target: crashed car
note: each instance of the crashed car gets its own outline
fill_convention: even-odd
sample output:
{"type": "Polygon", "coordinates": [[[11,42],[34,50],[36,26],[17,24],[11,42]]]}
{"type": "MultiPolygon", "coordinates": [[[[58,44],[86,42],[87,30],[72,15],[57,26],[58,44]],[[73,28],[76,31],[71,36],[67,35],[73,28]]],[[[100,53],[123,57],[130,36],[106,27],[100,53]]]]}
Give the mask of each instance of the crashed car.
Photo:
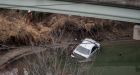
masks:
{"type": "Polygon", "coordinates": [[[77,46],[73,52],[72,51],[71,57],[76,58],[83,59],[87,59],[94,55],[100,48],[100,44],[94,40],[87,38],[83,40],[82,43],[77,46]]]}

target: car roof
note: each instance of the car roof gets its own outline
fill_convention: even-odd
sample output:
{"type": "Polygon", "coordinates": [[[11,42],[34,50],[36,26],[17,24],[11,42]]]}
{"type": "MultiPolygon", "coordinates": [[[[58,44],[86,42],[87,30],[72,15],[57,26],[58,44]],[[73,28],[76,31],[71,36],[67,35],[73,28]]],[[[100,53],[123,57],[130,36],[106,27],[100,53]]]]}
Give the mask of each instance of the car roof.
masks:
{"type": "Polygon", "coordinates": [[[87,49],[92,50],[92,49],[95,45],[95,43],[94,45],[95,41],[91,39],[85,39],[85,41],[84,39],[80,45],[81,46],[87,49]]]}

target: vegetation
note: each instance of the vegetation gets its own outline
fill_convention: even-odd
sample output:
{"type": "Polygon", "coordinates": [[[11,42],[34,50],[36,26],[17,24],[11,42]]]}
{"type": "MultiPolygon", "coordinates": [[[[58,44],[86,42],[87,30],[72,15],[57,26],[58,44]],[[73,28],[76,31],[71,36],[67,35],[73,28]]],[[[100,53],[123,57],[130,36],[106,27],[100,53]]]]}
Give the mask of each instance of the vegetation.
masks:
{"type": "Polygon", "coordinates": [[[32,17],[28,17],[27,11],[5,10],[6,9],[2,10],[1,9],[0,18],[0,43],[2,44],[23,46],[32,46],[32,47],[36,46],[47,47],[47,48],[46,52],[43,52],[39,54],[29,56],[24,58],[24,60],[22,63],[25,67],[29,73],[29,75],[82,75],[93,75],[93,70],[97,70],[96,67],[99,66],[112,66],[117,65],[121,63],[123,63],[122,65],[127,62],[131,62],[127,64],[129,64],[133,66],[132,64],[136,63],[135,65],[137,65],[138,60],[139,56],[139,43],[131,42],[127,45],[128,42],[109,42],[112,41],[121,40],[125,39],[126,40],[132,40],[133,23],[130,23],[115,21],[98,19],[94,18],[81,17],[77,16],[71,16],[59,14],[54,14],[37,12],[33,12],[32,17]],[[71,52],[80,41],[87,37],[88,37],[96,40],[100,42],[104,42],[106,41],[110,43],[102,43],[102,49],[100,54],[96,56],[96,61],[87,63],[80,63],[75,60],[76,59],[71,59],[70,54],[71,52]],[[138,49],[132,55],[131,53],[133,49],[138,49]],[[122,59],[120,58],[125,57],[122,59]],[[130,55],[125,55],[128,54],[130,55]]]}
{"type": "Polygon", "coordinates": [[[43,13],[37,12],[33,12],[32,17],[29,18],[29,17],[26,11],[7,10],[1,10],[0,17],[0,42],[6,44],[25,45],[36,45],[49,43],[49,44],[57,41],[58,42],[62,42],[63,37],[68,38],[65,36],[73,36],[70,38],[84,39],[82,38],[89,37],[99,41],[110,40],[117,40],[122,38],[127,39],[131,39],[133,28],[132,30],[133,24],[131,23],[120,22],[116,21],[104,20],[99,19],[82,17],[76,16],[70,16],[58,14],[43,13]],[[27,20],[31,19],[30,20],[30,21],[27,20]]]}
{"type": "MultiPolygon", "coordinates": [[[[28,63],[27,70],[29,73],[29,75],[49,75],[47,74],[54,75],[95,75],[104,75],[113,74],[113,72],[110,72],[116,70],[115,73],[116,75],[119,74],[120,74],[120,72],[124,72],[122,73],[125,74],[131,75],[131,72],[134,71],[133,74],[137,74],[135,67],[138,67],[140,62],[139,60],[140,56],[140,51],[139,53],[140,48],[139,46],[140,42],[138,41],[119,41],[115,42],[106,43],[108,42],[106,42],[102,43],[102,47],[101,52],[94,56],[95,57],[96,57],[93,61],[86,63],[80,63],[76,60],[71,58],[70,55],[69,56],[66,50],[69,48],[51,48],[49,51],[49,49],[45,52],[35,55],[30,56],[24,59],[25,60],[27,60],[24,63],[26,66],[28,63]],[[129,72],[126,70],[131,69],[129,72]],[[110,71],[109,67],[112,68],[110,71]],[[121,71],[119,72],[117,73],[116,71],[121,71]],[[33,58],[35,59],[32,59],[33,58]]],[[[138,69],[137,71],[139,71],[138,69]]]]}

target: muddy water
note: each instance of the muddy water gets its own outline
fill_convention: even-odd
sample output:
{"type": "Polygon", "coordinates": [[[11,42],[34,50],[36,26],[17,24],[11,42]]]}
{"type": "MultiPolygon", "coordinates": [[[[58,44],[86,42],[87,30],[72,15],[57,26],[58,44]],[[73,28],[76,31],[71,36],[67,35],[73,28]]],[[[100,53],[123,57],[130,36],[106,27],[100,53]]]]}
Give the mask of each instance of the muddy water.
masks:
{"type": "Polygon", "coordinates": [[[89,72],[91,73],[88,75],[140,75],[140,59],[139,61],[140,55],[140,41],[118,41],[114,42],[111,42],[107,44],[108,43],[102,43],[102,45],[103,45],[101,50],[102,50],[100,54],[97,57],[95,62],[91,66],[91,70],[89,72]]]}

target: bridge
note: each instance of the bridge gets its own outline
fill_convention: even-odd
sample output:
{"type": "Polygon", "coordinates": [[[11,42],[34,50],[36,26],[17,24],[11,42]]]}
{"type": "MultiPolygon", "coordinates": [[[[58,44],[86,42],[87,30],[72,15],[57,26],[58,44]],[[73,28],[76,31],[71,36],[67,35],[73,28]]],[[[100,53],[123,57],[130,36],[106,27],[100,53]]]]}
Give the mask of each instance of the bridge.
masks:
{"type": "MultiPolygon", "coordinates": [[[[69,2],[63,2],[66,0],[60,1],[62,0],[57,1],[43,0],[0,0],[0,6],[1,8],[14,9],[26,10],[39,11],[44,12],[59,13],[63,14],[74,15],[90,17],[100,18],[104,19],[108,19],[122,21],[131,22],[139,24],[140,22],[140,11],[139,7],[140,5],[136,4],[137,2],[135,3],[136,5],[131,6],[131,4],[126,5],[126,4],[124,5],[120,3],[121,5],[116,4],[112,4],[112,5],[108,3],[108,4],[102,2],[96,3],[98,2],[90,3],[92,2],[87,3],[83,2],[73,2],[72,0],[69,2]]],[[[140,40],[140,34],[139,36],[140,30],[140,29],[138,26],[134,28],[134,34],[137,35],[137,40],[140,40]],[[137,33],[139,34],[136,34],[137,33]]],[[[76,1],[78,0],[74,0],[76,1]]],[[[135,39],[135,36],[134,37],[135,39]]]]}

